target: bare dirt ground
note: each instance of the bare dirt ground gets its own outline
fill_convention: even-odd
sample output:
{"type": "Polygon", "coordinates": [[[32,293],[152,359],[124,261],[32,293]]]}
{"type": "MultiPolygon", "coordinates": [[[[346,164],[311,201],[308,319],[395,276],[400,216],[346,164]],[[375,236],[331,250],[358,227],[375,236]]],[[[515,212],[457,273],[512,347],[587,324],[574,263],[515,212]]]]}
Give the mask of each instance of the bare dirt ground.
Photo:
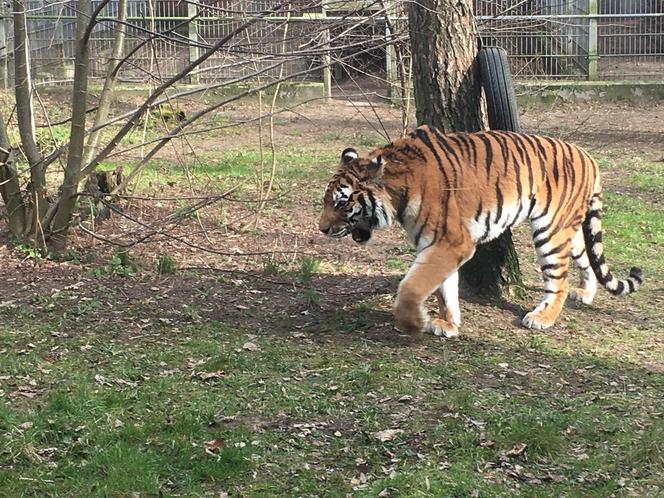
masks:
{"type": "MultiPolygon", "coordinates": [[[[336,328],[338,314],[360,298],[373,298],[378,308],[366,312],[367,332],[373,339],[395,340],[391,326],[390,303],[399,279],[411,258],[400,230],[383,233],[368,247],[355,246],[350,240],[338,241],[324,238],[317,233],[318,197],[325,184],[324,175],[294,179],[280,186],[281,207],[270,207],[253,230],[239,231],[250,213],[242,203],[223,203],[229,222],[221,229],[212,209],[203,211],[200,220],[188,218],[153,234],[143,243],[131,247],[132,258],[145,270],[125,279],[113,274],[108,262],[116,248],[76,230],[73,241],[79,255],[95,252],[97,256],[91,264],[30,259],[9,244],[4,226],[0,227],[2,271],[0,294],[3,306],[31,306],[37,296],[61,295],[73,302],[92,301],[101,303],[98,325],[126,323],[125,331],[130,337],[155,320],[163,323],[215,319],[278,333],[291,333],[295,330],[330,332],[336,328]],[[174,258],[179,269],[176,275],[157,276],[152,270],[156,256],[165,252],[174,258]],[[302,257],[313,257],[321,265],[312,276],[298,277],[302,257]],[[273,272],[264,271],[272,264],[273,272]]],[[[522,111],[523,131],[559,136],[586,146],[590,151],[637,154],[651,161],[664,161],[664,103],[614,104],[582,103],[527,108],[522,111]]],[[[336,102],[329,104],[308,105],[280,115],[276,121],[276,142],[280,150],[314,148],[336,154],[349,145],[366,151],[383,142],[382,133],[396,138],[401,130],[401,111],[387,106],[370,107],[336,102]]],[[[539,277],[533,261],[528,232],[523,229],[516,234],[526,276],[527,296],[495,307],[472,299],[464,304],[464,334],[484,336],[498,329],[514,331],[519,340],[529,341],[528,333],[518,329],[518,318],[539,299],[539,277]]],[[[602,293],[594,307],[601,319],[589,329],[582,324],[586,317],[574,307],[563,314],[561,325],[551,333],[562,342],[582,344],[584,334],[592,335],[604,323],[636,322],[650,319],[630,312],[629,303],[617,305],[602,293]]],[[[197,153],[209,156],[231,149],[257,148],[256,133],[245,125],[240,133],[209,135],[192,142],[197,153]]],[[[114,216],[97,229],[102,237],[143,236],[148,230],[121,216],[114,216]]],[[[123,207],[125,213],[147,224],[157,224],[169,211],[150,202],[136,201],[123,207]]],[[[655,369],[662,344],[660,339],[648,338],[638,350],[625,350],[625,357],[639,356],[655,369]]],[[[255,117],[257,106],[245,103],[224,111],[226,119],[241,121],[255,117]]],[[[654,293],[646,297],[645,307],[661,307],[661,297],[654,293]]],[[[621,176],[612,172],[606,177],[609,189],[621,184],[621,176]]],[[[166,196],[171,191],[161,186],[159,195],[166,196]]],[[[334,162],[325,167],[329,174],[336,168],[334,162]]]]}

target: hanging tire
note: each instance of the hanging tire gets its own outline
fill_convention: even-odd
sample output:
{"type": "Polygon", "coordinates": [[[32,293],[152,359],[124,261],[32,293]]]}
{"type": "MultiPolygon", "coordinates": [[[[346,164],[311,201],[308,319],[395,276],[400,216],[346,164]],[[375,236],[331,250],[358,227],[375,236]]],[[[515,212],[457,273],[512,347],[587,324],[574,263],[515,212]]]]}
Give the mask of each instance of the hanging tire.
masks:
{"type": "Polygon", "coordinates": [[[490,129],[520,132],[520,126],[515,92],[506,51],[499,47],[482,47],[479,52],[478,59],[482,84],[487,102],[487,109],[490,129]]]}

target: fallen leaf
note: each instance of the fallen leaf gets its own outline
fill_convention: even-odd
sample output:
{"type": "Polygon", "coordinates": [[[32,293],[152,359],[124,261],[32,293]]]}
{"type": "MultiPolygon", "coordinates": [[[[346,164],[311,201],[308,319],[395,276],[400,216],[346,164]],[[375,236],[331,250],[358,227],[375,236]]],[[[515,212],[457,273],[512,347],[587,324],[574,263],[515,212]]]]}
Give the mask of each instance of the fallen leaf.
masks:
{"type": "Polygon", "coordinates": [[[28,421],[23,423],[18,426],[20,429],[25,430],[29,429],[33,427],[33,422],[28,421]]]}
{"type": "Polygon", "coordinates": [[[205,453],[212,455],[217,455],[224,444],[224,440],[219,438],[204,442],[204,449],[205,453]]]}
{"type": "Polygon", "coordinates": [[[519,456],[523,454],[527,448],[527,444],[523,443],[519,443],[519,444],[514,445],[512,449],[507,452],[506,451],[506,456],[511,457],[515,457],[519,456]]]}
{"type": "Polygon", "coordinates": [[[209,360],[209,358],[205,358],[196,360],[192,358],[189,358],[189,360],[187,364],[187,367],[192,369],[204,364],[209,360]]]}
{"type": "Polygon", "coordinates": [[[109,385],[111,385],[105,377],[101,375],[97,374],[94,378],[97,383],[101,385],[111,386],[109,385]]]}
{"type": "Polygon", "coordinates": [[[28,386],[19,386],[16,391],[12,392],[11,396],[15,397],[17,396],[21,396],[32,399],[36,397],[39,393],[37,391],[28,386]]]}
{"type": "Polygon", "coordinates": [[[192,377],[196,377],[204,381],[210,380],[211,379],[215,379],[223,377],[225,374],[225,372],[220,370],[221,371],[209,372],[198,372],[194,371],[191,375],[192,377]]]}
{"type": "Polygon", "coordinates": [[[113,424],[114,429],[115,428],[119,428],[124,426],[125,425],[121,420],[117,419],[116,419],[113,424]]]}
{"type": "Polygon", "coordinates": [[[137,383],[135,382],[127,381],[123,379],[118,378],[113,381],[116,385],[121,385],[132,387],[136,387],[137,383]]]}
{"type": "Polygon", "coordinates": [[[374,437],[382,442],[390,441],[395,439],[397,435],[403,433],[404,431],[400,429],[385,429],[387,430],[380,431],[373,433],[374,437]]]}
{"type": "Polygon", "coordinates": [[[486,438],[486,434],[484,432],[480,432],[479,441],[479,445],[482,447],[491,447],[495,445],[495,442],[486,438]]]}
{"type": "Polygon", "coordinates": [[[180,372],[180,369],[176,368],[172,369],[169,369],[163,370],[159,372],[159,376],[164,377],[171,376],[175,374],[180,372]]]}
{"type": "Polygon", "coordinates": [[[55,447],[46,447],[48,448],[37,449],[37,453],[43,457],[48,458],[58,451],[59,450],[55,447]]]}
{"type": "Polygon", "coordinates": [[[254,343],[252,342],[245,342],[243,346],[243,349],[249,351],[260,351],[260,347],[254,343]]]}

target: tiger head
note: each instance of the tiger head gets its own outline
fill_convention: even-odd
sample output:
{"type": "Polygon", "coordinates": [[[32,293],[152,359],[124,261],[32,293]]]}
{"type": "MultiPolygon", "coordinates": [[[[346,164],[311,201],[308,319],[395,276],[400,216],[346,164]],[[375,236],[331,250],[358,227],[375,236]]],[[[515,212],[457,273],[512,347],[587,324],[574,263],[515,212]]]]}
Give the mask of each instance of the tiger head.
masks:
{"type": "Polygon", "coordinates": [[[381,156],[377,156],[370,159],[360,158],[356,150],[348,147],[342,152],[340,169],[333,177],[325,190],[323,202],[323,211],[319,223],[319,228],[321,232],[329,236],[339,238],[351,234],[354,241],[358,243],[367,243],[371,237],[374,228],[386,228],[392,224],[392,209],[382,181],[384,162],[381,156]]]}

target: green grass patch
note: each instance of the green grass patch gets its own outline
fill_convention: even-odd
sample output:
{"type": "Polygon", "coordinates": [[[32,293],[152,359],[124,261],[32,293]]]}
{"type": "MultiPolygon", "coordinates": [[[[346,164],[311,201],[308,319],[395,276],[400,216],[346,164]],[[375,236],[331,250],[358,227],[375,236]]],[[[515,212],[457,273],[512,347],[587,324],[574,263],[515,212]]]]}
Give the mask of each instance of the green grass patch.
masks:
{"type": "MultiPolygon", "coordinates": [[[[621,478],[642,494],[659,485],[664,466],[662,459],[661,391],[664,379],[660,373],[646,376],[635,367],[595,360],[590,370],[586,358],[539,352],[530,356],[507,346],[499,358],[471,341],[438,343],[423,355],[415,349],[392,344],[322,337],[304,342],[274,335],[251,336],[249,348],[245,331],[210,322],[171,329],[153,325],[154,338],[123,341],[121,329],[64,337],[50,334],[56,322],[36,326],[32,318],[14,319],[12,329],[0,325],[2,356],[0,360],[0,429],[2,442],[0,484],[8,497],[26,494],[72,496],[121,496],[133,494],[198,495],[223,491],[246,495],[339,494],[374,496],[386,489],[396,495],[451,496],[512,496],[531,480],[533,496],[568,494],[594,496],[616,489],[621,478]],[[519,367],[518,375],[498,364],[504,357],[519,367]],[[68,351],[56,361],[49,356],[55,345],[68,351]],[[504,371],[510,377],[494,382],[504,371]]],[[[360,304],[354,313],[357,321],[372,311],[371,305],[360,304]]]]}
{"type": "Polygon", "coordinates": [[[603,220],[605,254],[609,262],[618,263],[627,268],[633,265],[641,265],[644,270],[662,272],[664,265],[661,248],[664,247],[664,208],[651,202],[638,199],[630,195],[606,192],[605,197],[605,212],[603,220]]]}
{"type": "MultiPolygon", "coordinates": [[[[207,156],[203,154],[200,159],[204,162],[188,165],[188,171],[194,183],[210,185],[220,188],[242,181],[255,182],[261,166],[261,155],[258,150],[250,149],[232,150],[207,156]]],[[[318,180],[327,178],[336,166],[338,157],[334,154],[325,152],[291,148],[277,153],[277,166],[276,177],[277,187],[287,188],[294,180],[318,180]]],[[[139,190],[148,190],[161,185],[185,185],[185,171],[183,166],[167,161],[155,160],[145,167],[139,175],[137,185],[139,190]]],[[[262,156],[264,175],[268,177],[272,158],[267,149],[262,156]]],[[[107,163],[101,168],[112,169],[118,166],[114,163],[107,163]]],[[[126,174],[131,171],[132,165],[125,164],[126,174]]]]}
{"type": "Polygon", "coordinates": [[[618,170],[625,176],[625,180],[630,184],[637,187],[646,194],[660,194],[664,193],[664,164],[662,161],[656,162],[648,161],[638,156],[624,157],[630,153],[623,152],[622,154],[600,158],[598,162],[602,169],[618,170]]]}

